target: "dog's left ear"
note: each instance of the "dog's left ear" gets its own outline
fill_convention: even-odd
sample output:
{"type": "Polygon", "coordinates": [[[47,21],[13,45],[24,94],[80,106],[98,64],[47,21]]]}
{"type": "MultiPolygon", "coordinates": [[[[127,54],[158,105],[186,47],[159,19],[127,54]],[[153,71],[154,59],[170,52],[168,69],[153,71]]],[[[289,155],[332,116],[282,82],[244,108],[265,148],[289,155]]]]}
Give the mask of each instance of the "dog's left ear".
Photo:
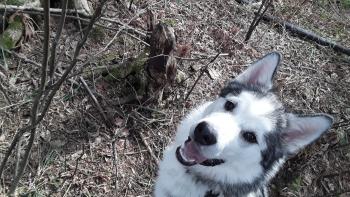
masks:
{"type": "Polygon", "coordinates": [[[277,67],[280,63],[282,59],[282,55],[277,52],[273,52],[266,55],[262,58],[254,63],[250,66],[242,73],[235,78],[235,80],[241,83],[249,85],[255,85],[266,88],[267,89],[271,89],[273,85],[272,81],[277,69],[277,67]]]}
{"type": "Polygon", "coordinates": [[[300,116],[292,114],[287,114],[288,119],[287,128],[284,129],[281,134],[283,148],[285,149],[286,154],[291,155],[297,153],[301,149],[311,143],[317,139],[326,131],[330,128],[333,122],[333,118],[326,114],[318,114],[306,116],[300,116]]]}

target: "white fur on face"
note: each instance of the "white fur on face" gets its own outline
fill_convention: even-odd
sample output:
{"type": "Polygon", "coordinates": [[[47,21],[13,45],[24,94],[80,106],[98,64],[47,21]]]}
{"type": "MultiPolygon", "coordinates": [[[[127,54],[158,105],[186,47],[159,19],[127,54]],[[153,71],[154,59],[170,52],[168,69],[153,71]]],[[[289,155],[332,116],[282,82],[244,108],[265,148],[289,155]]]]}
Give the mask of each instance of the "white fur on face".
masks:
{"type": "MultiPolygon", "coordinates": [[[[254,92],[243,92],[237,96],[229,95],[225,98],[220,97],[216,101],[207,104],[201,110],[201,115],[195,119],[185,120],[186,125],[182,124],[180,128],[180,139],[177,139],[177,143],[182,144],[190,135],[193,140],[193,133],[196,126],[203,121],[207,122],[213,129],[213,131],[217,137],[217,144],[209,146],[199,146],[202,155],[210,159],[224,159],[225,163],[217,167],[210,168],[198,165],[191,167],[196,171],[201,173],[205,172],[208,176],[212,177],[223,175],[225,179],[220,178],[220,180],[229,180],[231,183],[252,182],[256,177],[261,176],[263,170],[260,164],[261,159],[261,151],[266,148],[266,144],[264,140],[264,134],[272,131],[275,127],[275,122],[272,121],[269,115],[276,109],[275,105],[269,98],[257,96],[254,92]],[[250,131],[255,133],[257,138],[258,144],[251,144],[242,138],[242,131],[250,131]],[[224,106],[227,100],[229,100],[237,104],[236,108],[231,112],[225,111],[224,106]]],[[[195,117],[191,115],[188,117],[195,117]]]]}

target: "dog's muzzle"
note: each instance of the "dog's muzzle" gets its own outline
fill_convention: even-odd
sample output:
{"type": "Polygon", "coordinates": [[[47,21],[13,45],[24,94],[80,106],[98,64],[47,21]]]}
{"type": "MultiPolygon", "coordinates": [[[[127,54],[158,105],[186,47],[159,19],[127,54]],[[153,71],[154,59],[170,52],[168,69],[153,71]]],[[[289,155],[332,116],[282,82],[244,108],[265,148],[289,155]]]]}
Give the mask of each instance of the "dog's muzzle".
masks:
{"type": "Polygon", "coordinates": [[[177,147],[176,152],[176,157],[177,159],[182,165],[187,166],[192,166],[198,164],[205,166],[213,166],[211,167],[224,163],[224,160],[220,159],[209,159],[205,157],[201,154],[199,150],[198,143],[193,140],[189,137],[188,137],[183,146],[181,146],[177,147]]]}

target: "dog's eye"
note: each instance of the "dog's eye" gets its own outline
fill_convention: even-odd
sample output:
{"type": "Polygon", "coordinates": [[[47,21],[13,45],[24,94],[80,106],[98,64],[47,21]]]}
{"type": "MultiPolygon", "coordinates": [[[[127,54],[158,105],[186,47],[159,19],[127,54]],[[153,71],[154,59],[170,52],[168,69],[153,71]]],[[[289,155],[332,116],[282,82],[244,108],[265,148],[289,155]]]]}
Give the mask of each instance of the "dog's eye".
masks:
{"type": "Polygon", "coordinates": [[[226,101],[225,105],[224,106],[225,110],[230,111],[231,111],[236,107],[236,103],[234,103],[230,101],[226,101]]]}
{"type": "Polygon", "coordinates": [[[244,139],[245,140],[250,143],[257,143],[257,141],[255,133],[254,133],[250,131],[247,131],[242,134],[242,135],[244,139]]]}

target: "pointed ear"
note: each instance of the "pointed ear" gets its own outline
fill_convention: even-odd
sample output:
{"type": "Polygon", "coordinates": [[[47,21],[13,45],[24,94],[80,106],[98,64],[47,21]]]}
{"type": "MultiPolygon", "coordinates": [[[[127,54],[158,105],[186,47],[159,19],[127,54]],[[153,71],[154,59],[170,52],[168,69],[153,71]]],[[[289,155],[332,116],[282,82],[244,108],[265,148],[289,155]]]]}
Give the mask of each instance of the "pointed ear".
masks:
{"type": "Polygon", "coordinates": [[[249,85],[256,85],[264,87],[268,89],[271,89],[273,85],[272,80],[277,69],[277,67],[280,63],[282,59],[282,55],[277,52],[273,52],[268,54],[248,67],[245,71],[235,78],[235,80],[241,83],[249,85]]]}
{"type": "Polygon", "coordinates": [[[287,128],[283,130],[281,135],[282,141],[283,146],[287,154],[294,154],[307,145],[311,143],[317,139],[326,131],[330,128],[333,122],[333,118],[326,114],[318,114],[307,116],[299,116],[291,114],[288,114],[288,124],[287,128]]]}

